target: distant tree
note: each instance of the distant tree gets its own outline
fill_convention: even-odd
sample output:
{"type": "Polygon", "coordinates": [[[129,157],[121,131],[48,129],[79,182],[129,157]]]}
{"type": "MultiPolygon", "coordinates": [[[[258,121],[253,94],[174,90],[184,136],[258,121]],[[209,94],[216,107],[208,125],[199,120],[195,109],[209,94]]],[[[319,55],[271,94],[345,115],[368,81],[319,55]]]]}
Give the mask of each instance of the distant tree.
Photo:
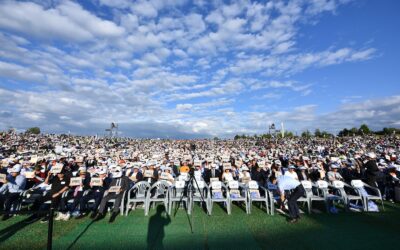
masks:
{"type": "Polygon", "coordinates": [[[214,137],[213,140],[219,140],[219,138],[218,137],[214,137]]]}
{"type": "Polygon", "coordinates": [[[338,136],[340,137],[349,136],[350,131],[346,128],[342,129],[344,130],[339,131],[338,136]]]}
{"type": "Polygon", "coordinates": [[[357,128],[353,127],[354,128],[351,128],[349,132],[351,136],[356,135],[360,134],[359,133],[359,130],[357,128]]]}
{"type": "Polygon", "coordinates": [[[302,132],[301,137],[306,138],[310,138],[311,136],[311,134],[309,130],[302,132]]]}
{"type": "Polygon", "coordinates": [[[28,128],[26,131],[26,133],[33,134],[40,134],[41,132],[40,128],[38,127],[30,127],[32,128],[28,128]]]}
{"type": "Polygon", "coordinates": [[[317,137],[323,137],[321,132],[320,129],[317,128],[314,133],[314,136],[317,137]]]}
{"type": "Polygon", "coordinates": [[[293,132],[289,131],[286,131],[285,133],[285,137],[291,138],[295,137],[294,136],[293,132]]]}
{"type": "Polygon", "coordinates": [[[361,135],[365,135],[363,134],[367,135],[371,133],[371,131],[367,125],[366,124],[362,124],[359,129],[359,134],[361,135]]]}
{"type": "Polygon", "coordinates": [[[331,137],[334,135],[326,131],[322,131],[321,134],[321,136],[319,137],[326,138],[331,137]]]}

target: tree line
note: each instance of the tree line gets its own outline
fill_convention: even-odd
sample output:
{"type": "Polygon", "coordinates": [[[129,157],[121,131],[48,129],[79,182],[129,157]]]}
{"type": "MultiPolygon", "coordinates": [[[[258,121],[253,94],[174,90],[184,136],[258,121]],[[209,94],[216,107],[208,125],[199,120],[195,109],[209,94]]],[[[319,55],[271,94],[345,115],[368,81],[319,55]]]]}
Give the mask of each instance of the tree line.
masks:
{"type": "MultiPolygon", "coordinates": [[[[350,129],[345,128],[338,132],[337,136],[340,137],[355,136],[374,135],[389,135],[400,134],[400,129],[394,128],[386,128],[386,127],[381,130],[375,131],[371,130],[366,124],[362,124],[359,128],[354,127],[350,129]]],[[[320,138],[326,138],[333,137],[333,134],[326,131],[323,131],[318,128],[313,133],[308,130],[304,131],[299,135],[295,134],[290,131],[285,131],[284,137],[291,138],[296,137],[309,138],[313,137],[320,138]]],[[[264,134],[258,135],[256,134],[252,136],[243,134],[241,135],[235,135],[234,140],[244,139],[248,139],[252,138],[257,139],[257,138],[264,139],[269,139],[274,136],[271,134],[264,134]]],[[[282,134],[277,132],[276,137],[278,138],[282,138],[282,134]]]]}

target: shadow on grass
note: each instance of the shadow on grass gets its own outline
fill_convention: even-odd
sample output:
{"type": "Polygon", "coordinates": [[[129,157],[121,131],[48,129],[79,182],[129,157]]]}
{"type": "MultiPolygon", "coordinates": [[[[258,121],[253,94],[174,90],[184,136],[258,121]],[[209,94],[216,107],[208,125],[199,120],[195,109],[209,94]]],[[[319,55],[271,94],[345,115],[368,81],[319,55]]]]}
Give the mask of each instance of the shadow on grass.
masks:
{"type": "Polygon", "coordinates": [[[19,231],[22,230],[29,225],[39,220],[39,218],[32,219],[32,217],[29,217],[5,228],[1,230],[0,231],[0,243],[1,243],[5,241],[9,238],[11,237],[19,231]]]}
{"type": "Polygon", "coordinates": [[[147,249],[164,249],[163,242],[164,236],[165,238],[165,233],[164,228],[171,223],[171,220],[166,210],[165,206],[161,205],[160,204],[157,208],[157,213],[150,217],[148,226],[147,239],[147,249]]]}
{"type": "Polygon", "coordinates": [[[90,227],[90,226],[96,221],[92,220],[91,221],[85,228],[77,237],[68,247],[67,249],[70,250],[68,249],[72,249],[72,248],[78,241],[87,231],[90,227]]]}

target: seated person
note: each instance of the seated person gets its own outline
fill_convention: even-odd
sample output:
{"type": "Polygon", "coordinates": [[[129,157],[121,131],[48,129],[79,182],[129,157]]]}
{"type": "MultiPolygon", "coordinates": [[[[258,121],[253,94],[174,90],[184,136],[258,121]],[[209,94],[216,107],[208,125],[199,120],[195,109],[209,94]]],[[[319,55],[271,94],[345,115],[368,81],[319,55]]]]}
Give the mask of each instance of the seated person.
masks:
{"type": "Polygon", "coordinates": [[[295,170],[296,168],[296,167],[292,165],[288,167],[288,171],[285,172],[284,176],[287,176],[292,178],[296,180],[298,180],[298,176],[295,170]]]}
{"type": "MultiPolygon", "coordinates": [[[[69,211],[63,219],[68,220],[69,219],[71,214],[74,213],[75,210],[78,205],[82,203],[84,193],[90,189],[90,174],[88,174],[86,168],[84,167],[80,167],[78,171],[78,174],[82,181],[81,180],[81,185],[77,186],[71,187],[73,192],[68,193],[68,199],[73,198],[74,201],[69,209],[69,211]]],[[[84,206],[79,206],[78,217],[85,211],[85,206],[83,205],[84,206]]]]}
{"type": "Polygon", "coordinates": [[[327,174],[327,177],[330,182],[337,181],[335,180],[339,181],[343,181],[344,180],[340,173],[339,174],[338,170],[340,167],[336,164],[332,164],[331,167],[331,172],[330,170],[327,174]]]}
{"type": "Polygon", "coordinates": [[[120,206],[123,198],[123,194],[129,187],[129,178],[122,175],[122,171],[120,167],[116,167],[112,174],[112,178],[113,178],[111,182],[110,187],[106,192],[100,204],[99,210],[97,215],[95,219],[96,221],[104,219],[108,201],[112,199],[115,199],[113,210],[112,214],[109,221],[110,223],[114,222],[114,221],[120,210],[120,206]]]}
{"type": "Polygon", "coordinates": [[[81,200],[80,201],[80,207],[81,212],[77,219],[81,219],[82,218],[86,215],[85,212],[87,211],[88,203],[90,200],[94,199],[94,203],[90,210],[92,213],[90,217],[91,219],[95,218],[97,214],[97,210],[100,204],[105,192],[109,187],[112,180],[112,179],[108,177],[106,172],[103,170],[101,170],[97,172],[99,173],[95,173],[92,178],[100,178],[102,184],[98,185],[94,185],[91,181],[89,185],[90,187],[89,193],[87,195],[83,196],[81,200]]]}
{"type": "MultiPolygon", "coordinates": [[[[54,209],[58,209],[59,213],[56,219],[61,219],[65,217],[67,212],[66,199],[62,198],[62,194],[69,189],[70,177],[69,179],[67,171],[64,167],[60,172],[55,174],[49,171],[47,176],[44,182],[44,184],[50,185],[51,183],[51,188],[50,192],[48,192],[43,196],[35,200],[32,208],[38,212],[34,216],[37,217],[41,211],[44,203],[51,200],[51,205],[54,209]]],[[[48,220],[48,217],[45,217],[42,221],[44,222],[48,220]]]]}
{"type": "Polygon", "coordinates": [[[11,217],[10,212],[13,203],[17,201],[18,201],[19,198],[21,193],[25,190],[26,180],[25,176],[24,176],[20,174],[21,168],[22,167],[18,164],[17,164],[9,170],[9,174],[6,178],[6,180],[0,189],[0,200],[4,202],[4,214],[2,218],[3,221],[6,220],[11,217]]]}

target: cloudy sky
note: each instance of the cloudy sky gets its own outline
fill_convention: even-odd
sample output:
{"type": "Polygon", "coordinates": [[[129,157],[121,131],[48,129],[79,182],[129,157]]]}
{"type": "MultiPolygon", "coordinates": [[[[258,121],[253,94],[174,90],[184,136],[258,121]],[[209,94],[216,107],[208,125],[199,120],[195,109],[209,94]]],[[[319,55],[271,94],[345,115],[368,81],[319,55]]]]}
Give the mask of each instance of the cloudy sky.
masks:
{"type": "Polygon", "coordinates": [[[252,134],[266,132],[269,123],[284,123],[286,128],[295,132],[316,128],[336,132],[343,128],[367,123],[376,130],[385,126],[400,127],[400,53],[399,16],[400,0],[310,0],[260,1],[156,0],[14,1],[2,0],[0,4],[0,129],[14,127],[21,130],[37,125],[45,132],[101,135],[112,121],[119,123],[121,135],[136,137],[164,137],[185,138],[221,136],[228,137],[238,133],[252,134]]]}

